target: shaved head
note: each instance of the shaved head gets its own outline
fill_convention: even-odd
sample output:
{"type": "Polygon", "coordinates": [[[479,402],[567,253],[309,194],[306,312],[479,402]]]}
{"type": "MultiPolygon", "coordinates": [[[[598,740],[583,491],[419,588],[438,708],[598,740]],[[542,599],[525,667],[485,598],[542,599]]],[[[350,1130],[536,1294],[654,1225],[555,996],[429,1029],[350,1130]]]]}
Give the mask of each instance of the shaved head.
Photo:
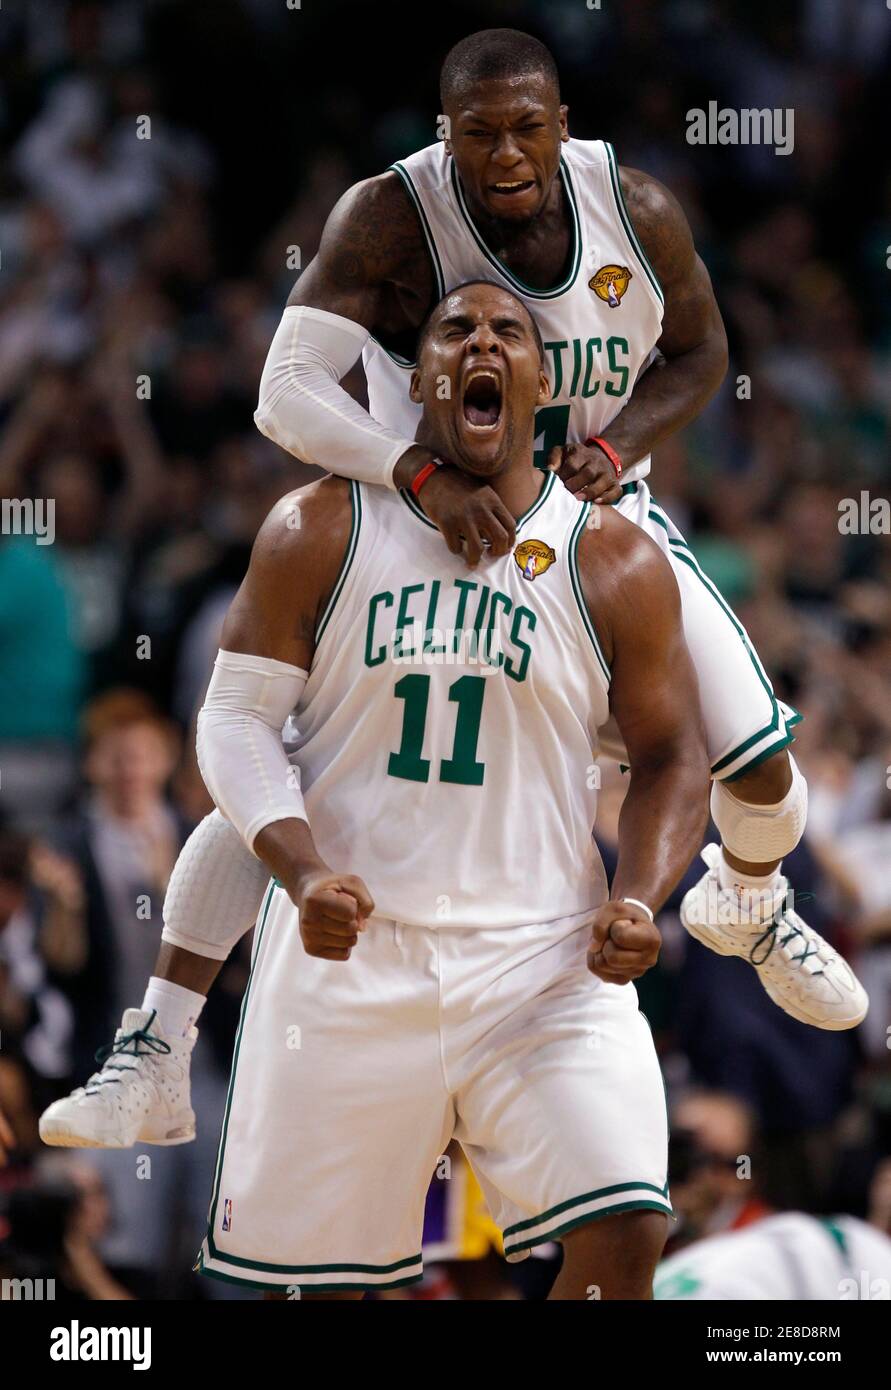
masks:
{"type": "Polygon", "coordinates": [[[485,80],[503,80],[521,77],[540,77],[553,92],[555,100],[559,103],[559,77],[554,59],[545,45],[522,31],[505,28],[494,28],[471,34],[454,46],[447,55],[441,71],[440,90],[443,111],[451,109],[485,80]]]}

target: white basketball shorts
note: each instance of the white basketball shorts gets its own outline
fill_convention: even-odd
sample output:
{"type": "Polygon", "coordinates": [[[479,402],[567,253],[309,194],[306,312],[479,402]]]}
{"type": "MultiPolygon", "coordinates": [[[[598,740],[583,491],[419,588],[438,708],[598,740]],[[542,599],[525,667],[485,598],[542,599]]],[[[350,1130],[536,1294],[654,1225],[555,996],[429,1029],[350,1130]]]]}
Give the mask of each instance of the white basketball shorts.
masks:
{"type": "Polygon", "coordinates": [[[256,939],[251,977],[244,1001],[210,1207],[208,1233],[195,1267],[227,1281],[290,1292],[397,1287],[420,1279],[424,1194],[451,1137],[459,1139],[478,1177],[510,1258],[524,1258],[530,1249],[597,1217],[645,1207],[671,1214],[667,1182],[667,1120],[663,1082],[652,1039],[633,986],[605,985],[585,968],[591,914],[514,928],[405,927],[391,920],[372,918],[348,962],[329,962],[304,953],[295,910],[282,889],[271,884],[256,939]]]}
{"type": "MultiPolygon", "coordinates": [[[[677,527],[653,500],[646,482],[633,482],[615,505],[618,511],[646,531],[669,558],[680,590],[685,638],[697,673],[711,771],[714,778],[730,782],[750,771],[794,740],[793,727],[803,716],[775,696],[772,685],[743,626],[711,580],[704,574],[677,527]]],[[[612,719],[601,733],[602,751],[624,763],[627,756],[612,719]]]]}

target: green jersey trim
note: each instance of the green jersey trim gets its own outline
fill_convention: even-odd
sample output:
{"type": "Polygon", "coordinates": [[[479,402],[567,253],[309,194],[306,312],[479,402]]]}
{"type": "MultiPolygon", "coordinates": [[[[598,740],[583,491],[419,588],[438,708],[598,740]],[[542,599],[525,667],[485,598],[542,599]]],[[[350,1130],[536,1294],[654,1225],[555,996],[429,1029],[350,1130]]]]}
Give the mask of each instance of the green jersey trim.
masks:
{"type": "Polygon", "coordinates": [[[658,507],[652,501],[648,515],[668,532],[668,543],[672,553],[690,567],[708,590],[727,616],[743,643],[762,684],[772,704],[776,707],[776,698],[771,684],[741,624],[714,584],[702,570],[686,542],[682,538],[672,536],[669,530],[668,520],[658,507]]]}
{"type": "Polygon", "coordinates": [[[414,495],[407,489],[400,489],[399,494],[403,501],[408,507],[411,513],[426,526],[434,530],[438,529],[435,525],[426,515],[414,495]]]}
{"type": "Polygon", "coordinates": [[[404,370],[411,371],[416,368],[417,363],[392,352],[375,336],[371,334],[371,339],[382,352],[398,367],[404,370]]]}
{"type": "Polygon", "coordinates": [[[658,280],[635,231],[628,211],[621,185],[618,162],[613,146],[609,142],[604,142],[608,158],[611,183],[616,204],[623,227],[660,303],[664,306],[664,294],[658,280]]]}
{"type": "MultiPolygon", "coordinates": [[[[549,472],[538,496],[528,509],[516,522],[517,533],[525,525],[540,508],[549,496],[555,481],[555,475],[549,472]]],[[[413,515],[430,529],[439,530],[436,526],[426,515],[414,495],[407,489],[402,489],[399,494],[413,515]]]]}
{"type": "Polygon", "coordinates": [[[413,183],[410,173],[400,161],[396,161],[389,167],[399,175],[416,210],[430,257],[436,281],[437,292],[436,301],[442,298],[445,291],[445,280],[435,240],[424,209],[413,183]]]}
{"type": "Polygon", "coordinates": [[[540,300],[553,299],[565,293],[574,284],[582,259],[582,231],[576,198],[569,167],[561,156],[560,171],[570,210],[572,223],[573,251],[569,272],[561,284],[548,290],[540,290],[526,284],[511,272],[503,262],[493,254],[480,235],[473,221],[466,203],[464,192],[453,159],[451,171],[452,185],[460,212],[480,251],[493,267],[499,271],[513,288],[523,295],[540,300]]]}
{"type": "Polygon", "coordinates": [[[548,473],[537,499],[516,522],[517,533],[533,517],[544,504],[552,492],[555,482],[556,474],[548,473]]]}
{"type": "MultiPolygon", "coordinates": [[[[436,284],[436,302],[441,299],[444,292],[444,278],[441,264],[433,235],[424,209],[415,189],[410,175],[401,162],[397,161],[389,166],[389,170],[397,173],[411,200],[416,211],[427,248],[436,284]]],[[[389,350],[380,340],[372,334],[372,340],[390,359],[394,364],[403,369],[412,370],[417,366],[417,362],[389,350]]]]}
{"type": "Polygon", "coordinates": [[[317,648],[333,613],[356,554],[362,517],[361,494],[356,480],[350,480],[350,493],[352,517],[350,535],[347,547],[338,577],[315,634],[317,648]]]}
{"type": "Polygon", "coordinates": [[[842,1262],[847,1270],[852,1270],[851,1253],[846,1233],[840,1228],[832,1217],[817,1218],[828,1235],[834,1243],[842,1258],[842,1262]]]}
{"type": "MultiPolygon", "coordinates": [[[[769,723],[761,728],[714,763],[711,768],[712,776],[722,780],[735,780],[793,742],[795,736],[789,732],[789,725],[800,722],[802,717],[798,711],[793,710],[791,719],[787,721],[781,711],[771,684],[744,630],[733,612],[711,580],[704,573],[685,542],[669,535],[669,548],[675,557],[690,567],[725,613],[737,632],[771,703],[772,717],[769,723]],[[775,732],[778,736],[767,748],[759,750],[740,767],[732,766],[750,749],[754,749],[775,732]],[[723,770],[725,777],[719,778],[723,770]]],[[[649,516],[668,530],[666,519],[651,505],[649,516]]]]}
{"type": "Polygon", "coordinates": [[[577,553],[579,541],[593,507],[598,504],[588,502],[584,506],[572,532],[568,554],[568,568],[573,592],[587,633],[589,637],[600,665],[607,681],[611,680],[611,673],[602,652],[585,599],[578,570],[578,560],[577,553]]]}

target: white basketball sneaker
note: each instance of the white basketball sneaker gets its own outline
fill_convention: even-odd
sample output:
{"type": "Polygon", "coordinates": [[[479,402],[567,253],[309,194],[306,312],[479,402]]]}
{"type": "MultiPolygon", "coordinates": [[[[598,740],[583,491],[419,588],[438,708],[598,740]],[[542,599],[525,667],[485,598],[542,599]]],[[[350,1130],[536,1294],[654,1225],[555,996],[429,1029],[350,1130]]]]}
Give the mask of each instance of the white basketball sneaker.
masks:
{"type": "Polygon", "coordinates": [[[718,875],[721,847],[710,843],[701,853],[708,868],[705,876],[683,898],[680,915],[685,928],[695,938],[718,954],[743,957],[753,965],[768,995],[784,1011],[801,1022],[826,1030],[844,1030],[857,1026],[866,1016],[869,1003],[867,994],[843,958],[792,909],[788,881],[781,876],[777,888],[764,900],[763,895],[720,888],[718,875]]]}
{"type": "Polygon", "coordinates": [[[137,1142],[170,1145],[187,1143],[195,1138],[195,1118],[190,1102],[190,1058],[199,1032],[193,1027],[184,1039],[166,1039],[155,1021],[155,1011],[127,1009],[113,1044],[96,1053],[103,1066],[83,1086],[47,1107],[39,1121],[39,1135],[46,1145],[67,1147],[128,1148],[137,1142]]]}

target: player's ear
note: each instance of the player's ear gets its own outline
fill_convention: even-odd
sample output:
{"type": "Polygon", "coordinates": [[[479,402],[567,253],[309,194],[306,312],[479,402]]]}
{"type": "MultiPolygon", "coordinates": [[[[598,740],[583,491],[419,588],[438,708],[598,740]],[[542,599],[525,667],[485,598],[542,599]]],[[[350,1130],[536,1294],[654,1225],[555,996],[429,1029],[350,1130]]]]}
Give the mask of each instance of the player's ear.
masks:
{"type": "Polygon", "coordinates": [[[409,395],[412,402],[418,404],[423,404],[423,400],[420,388],[420,375],[418,371],[414,370],[411,377],[409,391],[409,395]]]}
{"type": "Polygon", "coordinates": [[[558,115],[561,133],[561,141],[565,142],[569,140],[570,136],[568,128],[568,106],[565,104],[560,104],[558,115]]]}
{"type": "Polygon", "coordinates": [[[542,405],[548,401],[551,397],[550,383],[544,369],[541,369],[539,380],[539,391],[537,401],[537,405],[542,405]]]}

